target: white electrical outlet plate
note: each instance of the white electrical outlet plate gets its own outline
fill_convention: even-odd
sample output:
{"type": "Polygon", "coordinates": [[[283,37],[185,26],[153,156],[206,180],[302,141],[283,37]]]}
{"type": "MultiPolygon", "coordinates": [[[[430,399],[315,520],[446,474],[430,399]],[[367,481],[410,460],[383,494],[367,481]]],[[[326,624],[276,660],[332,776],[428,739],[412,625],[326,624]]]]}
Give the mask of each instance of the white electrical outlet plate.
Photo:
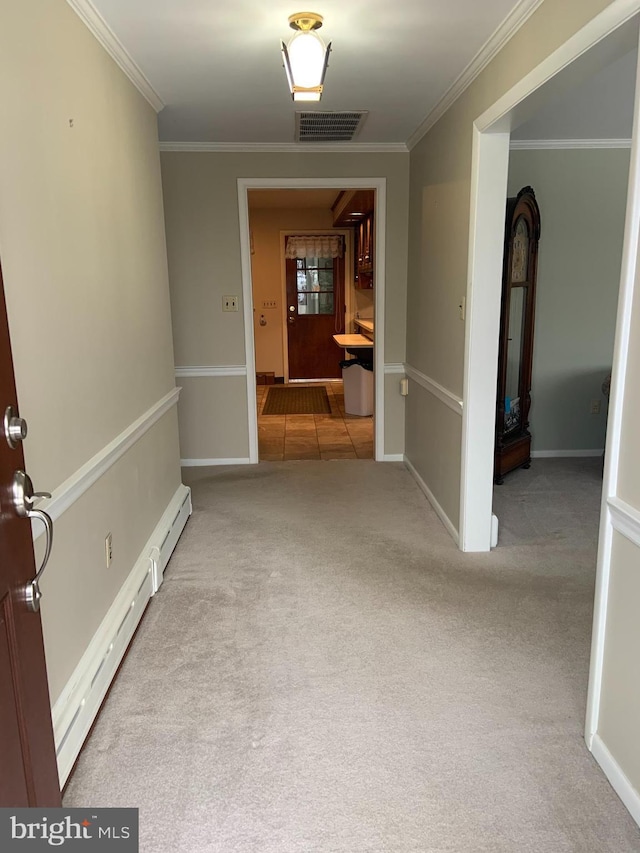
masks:
{"type": "Polygon", "coordinates": [[[591,400],[590,411],[591,414],[600,414],[601,410],[601,401],[598,399],[591,400]]]}
{"type": "Polygon", "coordinates": [[[112,551],[112,534],[108,533],[105,539],[105,552],[106,568],[109,568],[111,563],[113,554],[112,551]]]}
{"type": "Polygon", "coordinates": [[[238,312],[238,296],[226,295],[222,297],[223,308],[223,312],[238,312]]]}

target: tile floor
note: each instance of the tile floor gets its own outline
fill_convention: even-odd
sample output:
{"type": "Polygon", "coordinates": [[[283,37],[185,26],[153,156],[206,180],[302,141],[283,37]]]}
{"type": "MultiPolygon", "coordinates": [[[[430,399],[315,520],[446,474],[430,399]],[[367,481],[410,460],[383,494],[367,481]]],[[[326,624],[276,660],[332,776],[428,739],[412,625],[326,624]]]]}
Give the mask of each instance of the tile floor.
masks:
{"type": "Polygon", "coordinates": [[[373,444],[373,417],[361,417],[345,414],[342,379],[324,383],[331,406],[331,414],[317,415],[261,415],[269,386],[257,386],[259,444],[259,461],[320,460],[351,459],[372,459],[374,455],[373,444]]]}

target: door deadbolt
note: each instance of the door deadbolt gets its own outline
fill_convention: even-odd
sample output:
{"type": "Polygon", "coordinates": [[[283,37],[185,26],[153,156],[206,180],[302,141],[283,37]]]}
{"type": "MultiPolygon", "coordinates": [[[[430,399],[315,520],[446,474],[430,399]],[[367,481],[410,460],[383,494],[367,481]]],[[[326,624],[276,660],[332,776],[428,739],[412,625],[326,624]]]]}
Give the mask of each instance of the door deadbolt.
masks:
{"type": "Polygon", "coordinates": [[[20,417],[12,406],[8,406],[5,411],[4,418],[4,432],[7,443],[11,449],[15,449],[18,443],[23,441],[26,438],[28,429],[26,420],[20,417]]]}

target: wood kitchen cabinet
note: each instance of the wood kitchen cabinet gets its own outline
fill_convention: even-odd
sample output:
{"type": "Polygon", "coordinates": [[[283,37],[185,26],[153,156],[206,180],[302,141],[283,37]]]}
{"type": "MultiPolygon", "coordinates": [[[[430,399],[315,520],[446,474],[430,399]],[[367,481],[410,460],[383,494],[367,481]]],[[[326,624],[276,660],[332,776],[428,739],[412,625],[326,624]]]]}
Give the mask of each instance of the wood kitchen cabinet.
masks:
{"type": "Polygon", "coordinates": [[[361,221],[355,235],[355,262],[354,279],[355,287],[359,289],[372,289],[374,278],[374,215],[372,210],[361,221]]]}
{"type": "Polygon", "coordinates": [[[359,289],[372,289],[374,285],[374,218],[375,196],[374,190],[348,190],[340,193],[333,206],[334,222],[335,227],[349,227],[354,229],[354,286],[359,289]]]}

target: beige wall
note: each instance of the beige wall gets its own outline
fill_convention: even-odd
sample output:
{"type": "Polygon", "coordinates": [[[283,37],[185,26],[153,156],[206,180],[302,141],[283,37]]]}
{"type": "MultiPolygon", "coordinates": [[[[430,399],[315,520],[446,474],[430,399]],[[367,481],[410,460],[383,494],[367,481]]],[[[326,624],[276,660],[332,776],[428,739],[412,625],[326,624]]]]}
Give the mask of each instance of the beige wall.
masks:
{"type": "MultiPolygon", "coordinates": [[[[0,137],[0,246],[21,414],[30,422],[25,461],[38,489],[54,490],[174,387],[163,214],[155,113],[104,51],[64,0],[24,0],[3,4],[0,19],[0,92],[4,129],[0,137]]],[[[171,410],[59,519],[53,556],[44,583],[43,618],[52,700],[57,698],[179,484],[176,413],[171,410]],[[113,532],[114,561],[108,571],[104,564],[104,536],[113,532]]]]}
{"type": "Polygon", "coordinates": [[[585,150],[524,150],[511,152],[509,170],[509,195],[513,196],[524,186],[533,185],[541,211],[542,235],[539,249],[531,412],[532,450],[579,450],[604,448],[607,414],[607,399],[601,392],[602,383],[611,370],[619,286],[629,165],[629,149],[589,149],[585,150]],[[590,414],[591,400],[600,400],[601,414],[590,414]]]}
{"type": "MultiPolygon", "coordinates": [[[[607,604],[606,627],[603,667],[603,678],[598,733],[636,791],[640,791],[640,682],[638,678],[638,651],[640,647],[640,621],[638,617],[638,603],[640,599],[640,547],[637,535],[630,538],[614,533],[607,604]]],[[[629,506],[632,517],[629,529],[637,528],[637,519],[640,515],[640,444],[638,440],[638,425],[640,421],[640,403],[637,391],[640,381],[640,280],[637,269],[631,320],[629,346],[623,401],[617,496],[629,506]]]]}
{"type": "MultiPolygon", "coordinates": [[[[464,328],[458,317],[459,297],[466,292],[473,121],[499,97],[606,6],[608,0],[545,0],[519,32],[509,41],[477,79],[411,152],[408,314],[407,327],[407,362],[458,396],[462,393],[464,328]]],[[[637,652],[640,642],[637,602],[640,595],[637,545],[615,534],[608,605],[600,721],[597,732],[636,792],[640,789],[640,698],[637,675],[637,652]]],[[[458,525],[460,444],[452,440],[452,412],[427,391],[412,382],[406,417],[407,454],[453,522],[458,525]]],[[[640,380],[640,292],[636,291],[627,383],[622,439],[619,496],[637,510],[640,505],[640,454],[637,438],[640,413],[639,395],[635,391],[640,380]]]]}
{"type": "Polygon", "coordinates": [[[636,792],[640,791],[640,680],[638,676],[638,650],[640,646],[640,627],[638,619],[638,603],[640,599],[640,573],[638,569],[639,547],[620,534],[614,533],[607,615],[607,629],[603,665],[602,697],[598,733],[613,757],[623,770],[636,792]]]}
{"type": "MultiPolygon", "coordinates": [[[[217,366],[245,364],[237,184],[237,178],[352,177],[385,177],[387,181],[386,296],[385,362],[403,362],[405,354],[406,294],[407,279],[408,153],[369,154],[197,153],[167,152],[161,154],[176,366],[217,366]],[[237,294],[240,300],[239,313],[222,313],[222,295],[237,294]]],[[[245,414],[234,401],[223,402],[223,395],[214,390],[220,379],[200,379],[200,394],[210,398],[200,409],[215,413],[216,424],[211,424],[207,446],[197,443],[203,458],[237,458],[224,436],[243,428],[245,414]]],[[[404,445],[403,400],[397,392],[385,402],[385,452],[402,453],[404,445]]],[[[195,420],[186,400],[181,406],[181,450],[183,458],[189,458],[195,443],[191,430],[195,420]]],[[[248,456],[248,435],[243,456],[248,456]]],[[[201,435],[204,426],[196,427],[201,435]]]]}
{"type": "MultiPolygon", "coordinates": [[[[473,122],[505,92],[608,4],[605,0],[545,0],[519,31],[500,51],[474,82],[415,147],[410,156],[409,258],[407,334],[407,362],[457,396],[462,396],[464,340],[464,324],[459,317],[460,298],[466,293],[470,205],[470,189],[473,122]]],[[[430,393],[415,383],[411,383],[410,394],[414,399],[407,407],[407,454],[455,526],[459,524],[460,445],[444,446],[441,438],[447,435],[451,411],[436,398],[427,405],[420,404],[415,398],[430,393]]]]}
{"type": "Polygon", "coordinates": [[[283,344],[283,290],[281,256],[281,231],[316,229],[320,230],[331,229],[333,225],[333,218],[331,209],[308,209],[250,208],[250,226],[253,238],[254,253],[251,257],[254,313],[254,323],[256,371],[273,371],[278,378],[284,376],[283,344]],[[275,309],[261,307],[263,300],[275,300],[278,305],[275,309]],[[261,327],[259,320],[263,314],[267,324],[261,327]]]}

